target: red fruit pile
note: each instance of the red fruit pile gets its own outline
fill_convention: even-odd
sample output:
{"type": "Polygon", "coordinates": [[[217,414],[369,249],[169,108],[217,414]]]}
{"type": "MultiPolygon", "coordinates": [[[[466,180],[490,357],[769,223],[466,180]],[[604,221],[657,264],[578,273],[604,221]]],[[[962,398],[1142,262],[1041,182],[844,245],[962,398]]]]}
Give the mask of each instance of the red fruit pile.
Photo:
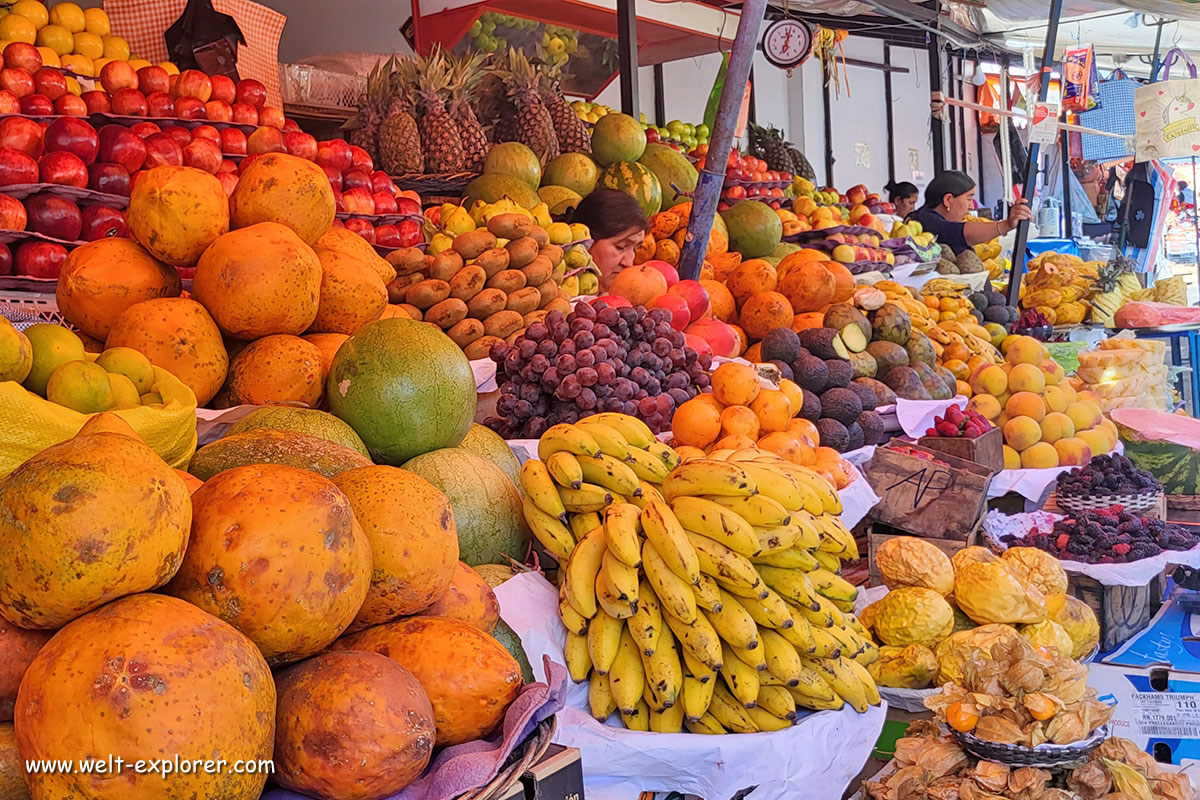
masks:
{"type": "Polygon", "coordinates": [[[991,422],[974,410],[964,410],[956,405],[950,405],[944,417],[935,415],[934,426],[926,430],[926,436],[946,438],[965,438],[972,439],[977,438],[994,427],[991,422]]]}
{"type": "Polygon", "coordinates": [[[900,445],[897,445],[886,448],[895,452],[924,460],[937,465],[949,466],[948,463],[936,458],[930,453],[910,447],[900,445]]]}

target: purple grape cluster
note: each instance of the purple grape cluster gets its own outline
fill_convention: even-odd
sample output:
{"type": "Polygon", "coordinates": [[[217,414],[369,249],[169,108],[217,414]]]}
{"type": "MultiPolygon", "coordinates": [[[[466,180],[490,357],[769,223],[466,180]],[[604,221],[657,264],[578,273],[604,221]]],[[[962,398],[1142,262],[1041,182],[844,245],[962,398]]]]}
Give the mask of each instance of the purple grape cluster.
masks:
{"type": "Polygon", "coordinates": [[[590,304],[581,302],[568,316],[552,310],[543,321],[533,323],[511,344],[499,342],[491,348],[490,357],[496,362],[501,394],[496,403],[497,415],[484,422],[504,438],[537,438],[554,424],[575,422],[598,411],[617,412],[637,416],[656,432],[669,429],[674,409],[710,386],[711,357],[686,346],[684,334],[672,327],[667,309],[617,308],[598,300],[590,304]]]}

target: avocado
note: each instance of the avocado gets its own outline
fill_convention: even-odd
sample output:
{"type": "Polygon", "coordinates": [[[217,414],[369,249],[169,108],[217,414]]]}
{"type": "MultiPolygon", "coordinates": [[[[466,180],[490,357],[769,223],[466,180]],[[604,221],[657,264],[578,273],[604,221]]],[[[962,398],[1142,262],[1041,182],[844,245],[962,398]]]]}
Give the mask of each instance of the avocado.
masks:
{"type": "Polygon", "coordinates": [[[762,360],[767,361],[781,361],[791,364],[800,356],[800,340],[796,333],[789,328],[781,328],[770,330],[762,340],[761,345],[762,360]]]}
{"type": "Polygon", "coordinates": [[[775,366],[779,371],[782,378],[785,379],[794,381],[794,373],[792,367],[787,362],[780,360],[772,360],[765,362],[775,366]]]}
{"type": "Polygon", "coordinates": [[[855,450],[864,446],[865,442],[865,435],[863,430],[857,421],[847,426],[847,432],[848,438],[847,451],[855,450]]]}
{"type": "Polygon", "coordinates": [[[905,366],[893,368],[883,375],[882,381],[896,393],[897,397],[910,400],[928,400],[932,399],[927,389],[923,386],[921,378],[914,368],[905,366]]]}
{"type": "Polygon", "coordinates": [[[860,378],[853,382],[855,385],[864,387],[871,391],[875,396],[876,400],[875,407],[890,406],[896,403],[897,397],[895,393],[890,387],[879,380],[870,378],[860,378]]]}
{"type": "Polygon", "coordinates": [[[827,387],[829,374],[825,361],[810,355],[799,358],[793,364],[793,370],[795,377],[795,382],[805,390],[816,393],[823,392],[827,387]]]}
{"type": "Polygon", "coordinates": [[[858,308],[846,303],[837,303],[830,306],[824,315],[823,322],[824,327],[838,331],[843,341],[851,352],[861,352],[872,338],[872,327],[870,322],[867,318],[858,308]]]}
{"type": "Polygon", "coordinates": [[[919,331],[913,331],[907,343],[906,348],[909,364],[920,362],[930,365],[936,363],[937,357],[931,340],[923,333],[919,331]]]}
{"type": "Polygon", "coordinates": [[[822,407],[818,396],[807,389],[802,389],[803,395],[803,404],[801,409],[797,416],[815,423],[821,417],[822,411],[822,407]]]}
{"type": "Polygon", "coordinates": [[[957,380],[951,372],[946,368],[939,364],[934,364],[932,367],[934,371],[944,382],[953,396],[958,393],[958,384],[957,380]]]}
{"type": "Polygon", "coordinates": [[[854,422],[863,411],[862,403],[855,392],[845,388],[831,388],[820,396],[823,417],[837,420],[844,425],[848,425],[854,422]]]}
{"type": "Polygon", "coordinates": [[[879,444],[886,440],[886,434],[881,416],[873,411],[865,410],[858,418],[857,423],[863,434],[863,445],[874,445],[879,444]]]}
{"type": "Polygon", "coordinates": [[[801,331],[798,335],[802,346],[806,348],[815,356],[824,360],[842,358],[848,358],[849,352],[840,337],[837,331],[827,328],[814,328],[801,331]]]}
{"type": "Polygon", "coordinates": [[[911,335],[911,320],[907,312],[894,303],[887,303],[874,313],[873,326],[873,339],[891,342],[901,346],[906,345],[911,335]]]}
{"type": "Polygon", "coordinates": [[[972,304],[978,311],[983,311],[990,305],[987,296],[982,292],[974,292],[969,297],[972,304]]]}
{"type": "Polygon", "coordinates": [[[850,384],[847,388],[855,393],[859,398],[864,411],[874,410],[878,403],[878,399],[874,390],[856,380],[850,384]]]}
{"type": "Polygon", "coordinates": [[[877,374],[884,374],[894,368],[909,365],[909,354],[904,346],[888,341],[878,340],[868,344],[867,352],[877,361],[877,374]]]}
{"type": "Polygon", "coordinates": [[[846,452],[849,448],[849,435],[845,425],[832,418],[821,418],[816,424],[820,437],[820,446],[829,447],[841,453],[846,452]]]}
{"type": "Polygon", "coordinates": [[[878,370],[877,362],[871,354],[867,352],[853,353],[849,362],[852,369],[854,378],[867,377],[874,377],[878,370]]]}
{"type": "Polygon", "coordinates": [[[826,389],[833,388],[845,388],[853,378],[853,369],[848,361],[836,359],[830,359],[825,362],[828,376],[826,389]]]}

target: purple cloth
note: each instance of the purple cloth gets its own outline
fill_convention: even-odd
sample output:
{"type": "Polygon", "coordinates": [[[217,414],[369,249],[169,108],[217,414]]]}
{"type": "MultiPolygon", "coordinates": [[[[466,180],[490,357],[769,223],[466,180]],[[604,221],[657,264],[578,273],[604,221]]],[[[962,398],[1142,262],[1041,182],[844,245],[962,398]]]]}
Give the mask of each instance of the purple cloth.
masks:
{"type": "MultiPolygon", "coordinates": [[[[552,716],[564,707],[568,685],[566,668],[544,656],[545,673],[549,676],[549,684],[538,682],[526,685],[507,710],[501,730],[489,740],[479,740],[448,747],[436,754],[425,774],[407,787],[386,800],[450,800],[487,784],[496,776],[514,749],[529,736],[539,723],[552,716]]],[[[273,787],[263,794],[261,800],[311,800],[306,796],[273,787]]]]}

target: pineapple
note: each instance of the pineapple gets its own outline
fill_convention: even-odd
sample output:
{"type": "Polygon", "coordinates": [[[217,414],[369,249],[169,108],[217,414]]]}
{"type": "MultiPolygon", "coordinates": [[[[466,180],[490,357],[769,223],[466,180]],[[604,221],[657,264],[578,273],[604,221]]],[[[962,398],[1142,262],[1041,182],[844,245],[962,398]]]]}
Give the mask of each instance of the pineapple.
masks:
{"type": "Polygon", "coordinates": [[[446,101],[450,80],[445,54],[438,48],[428,59],[418,59],[415,81],[423,118],[419,127],[427,171],[434,174],[460,173],[466,167],[461,130],[447,109],[446,101]]]}
{"type": "Polygon", "coordinates": [[[540,91],[542,101],[549,112],[555,132],[558,148],[561,153],[578,152],[591,153],[591,139],[586,125],[566,100],[561,89],[562,74],[544,75],[540,91]]]}
{"type": "Polygon", "coordinates": [[[510,49],[506,67],[501,73],[507,88],[507,92],[515,107],[514,138],[530,147],[544,164],[559,155],[558,142],[553,119],[542,99],[540,88],[540,79],[535,69],[526,56],[516,49],[510,49]]]}
{"type": "Polygon", "coordinates": [[[386,66],[378,61],[368,74],[365,93],[360,100],[356,114],[343,127],[348,130],[347,139],[350,144],[363,148],[371,157],[373,162],[379,163],[378,132],[387,108],[390,88],[389,79],[395,60],[390,58],[386,66]]]}
{"type": "Polygon", "coordinates": [[[471,104],[471,99],[484,75],[481,68],[486,56],[482,54],[467,54],[453,64],[450,69],[451,84],[448,111],[460,129],[465,168],[471,171],[481,171],[490,146],[484,129],[471,104]]]}
{"type": "Polygon", "coordinates": [[[379,163],[382,169],[392,175],[425,173],[425,159],[418,127],[413,115],[412,90],[412,79],[415,73],[415,62],[411,59],[396,60],[389,60],[388,83],[390,98],[387,114],[380,125],[378,133],[379,163]]]}
{"type": "Polygon", "coordinates": [[[1099,268],[1095,286],[1096,294],[1091,298],[1092,312],[1092,321],[1109,327],[1113,326],[1115,312],[1130,299],[1133,293],[1142,287],[1133,273],[1134,262],[1126,257],[1119,256],[1099,268]]]}
{"type": "Polygon", "coordinates": [[[767,162],[769,169],[776,171],[792,172],[793,165],[788,146],[783,137],[782,132],[772,126],[763,127],[750,123],[749,127],[750,139],[750,148],[753,155],[767,162]]]}

